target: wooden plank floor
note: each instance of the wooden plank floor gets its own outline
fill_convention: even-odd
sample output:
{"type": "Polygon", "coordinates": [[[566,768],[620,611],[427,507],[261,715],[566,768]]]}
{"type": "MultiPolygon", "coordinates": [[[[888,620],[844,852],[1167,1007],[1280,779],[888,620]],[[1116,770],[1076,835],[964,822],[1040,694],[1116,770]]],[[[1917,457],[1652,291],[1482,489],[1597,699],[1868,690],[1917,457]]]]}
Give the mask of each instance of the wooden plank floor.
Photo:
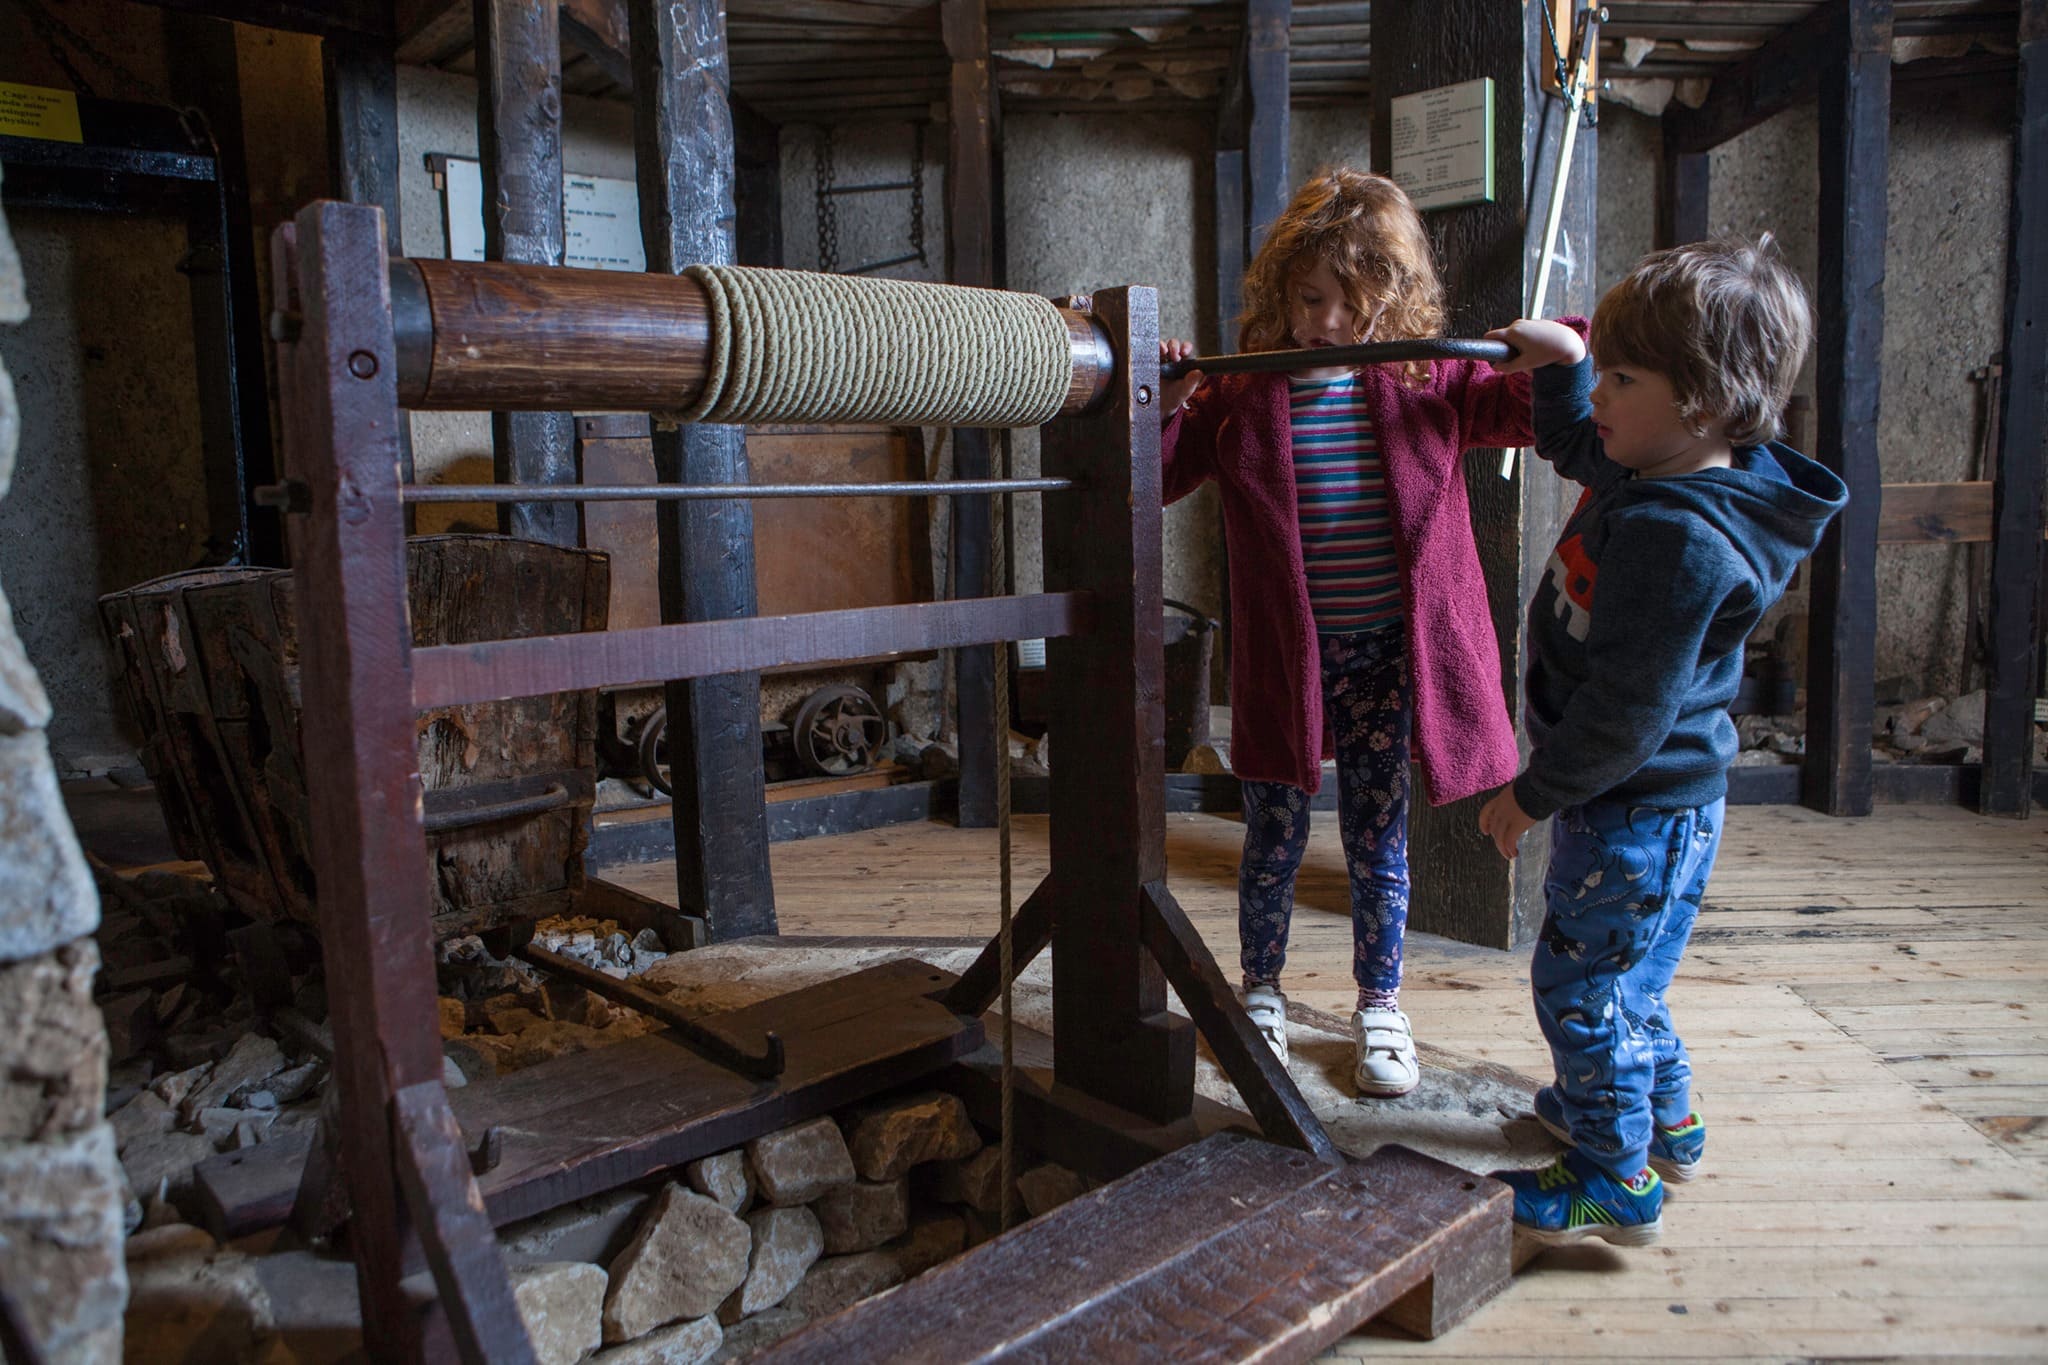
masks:
{"type": "MultiPolygon", "coordinates": [[[[1420,1343],[1385,1334],[1347,1338],[1327,1359],[1402,1356],[1480,1360],[1615,1359],[2048,1358],[2048,819],[1998,821],[1947,808],[1886,808],[1867,820],[1834,820],[1795,808],[1735,808],[1702,918],[1671,1001],[1693,1054],[1710,1137],[1708,1174],[1670,1196],[1662,1246],[1630,1253],[1599,1246],[1550,1252],[1524,1271],[1506,1294],[1440,1341],[1420,1343]]],[[[991,933],[995,920],[994,833],[922,824],[773,848],[781,927],[789,934],[966,935],[991,933]]],[[[1525,957],[1412,935],[1403,1003],[1425,1041],[1543,1077],[1549,1062],[1528,1006],[1525,957]]],[[[1314,831],[1300,889],[1286,985],[1297,1001],[1348,1015],[1350,942],[1341,857],[1328,819],[1314,831]]],[[[1235,960],[1235,864],[1242,826],[1220,817],[1168,816],[1171,887],[1226,967],[1235,960]]],[[[1018,901],[1044,872],[1045,822],[1025,817],[1017,828],[1018,901]]],[[[651,894],[670,894],[668,869],[657,865],[605,874],[651,894]]]]}

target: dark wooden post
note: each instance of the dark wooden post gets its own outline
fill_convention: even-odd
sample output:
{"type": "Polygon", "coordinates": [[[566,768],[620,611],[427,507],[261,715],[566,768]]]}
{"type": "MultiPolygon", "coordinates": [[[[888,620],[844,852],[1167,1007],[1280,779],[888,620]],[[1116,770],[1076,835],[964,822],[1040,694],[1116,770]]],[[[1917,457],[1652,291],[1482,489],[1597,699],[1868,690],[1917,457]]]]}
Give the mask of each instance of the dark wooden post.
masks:
{"type": "Polygon", "coordinates": [[[1246,223],[1248,228],[1247,259],[1255,253],[1268,228],[1284,209],[1293,191],[1289,166],[1289,32],[1292,0],[1248,0],[1246,11],[1247,34],[1246,88],[1248,119],[1244,172],[1248,200],[1246,223]]]}
{"type": "MultiPolygon", "coordinates": [[[[394,256],[403,254],[399,164],[395,46],[391,38],[331,32],[322,38],[322,47],[330,184],[337,198],[378,207],[384,214],[387,250],[394,256]]],[[[412,481],[414,466],[409,423],[402,421],[398,432],[401,474],[406,482],[412,481]]]]}
{"type": "Polygon", "coordinates": [[[1240,310],[1242,281],[1248,257],[1246,146],[1248,136],[1247,93],[1251,62],[1251,34],[1249,26],[1243,31],[1232,68],[1226,74],[1218,102],[1214,134],[1212,204],[1215,259],[1215,324],[1205,348],[1216,355],[1236,351],[1235,321],[1240,310]]]}
{"type": "Polygon", "coordinates": [[[732,106],[735,131],[735,178],[736,260],[742,265],[782,268],[783,264],[780,127],[745,103],[734,100],[732,106]]]}
{"type": "MultiPolygon", "coordinates": [[[[1496,118],[1495,203],[1426,212],[1447,289],[1451,335],[1473,335],[1521,315],[1527,306],[1565,113],[1563,100],[1542,94],[1536,81],[1549,52],[1540,10],[1476,0],[1379,0],[1373,14],[1374,161],[1382,171],[1391,167],[1391,98],[1483,76],[1494,78],[1496,118]]],[[[1538,836],[1525,841],[1526,856],[1505,863],[1476,830],[1479,797],[1441,808],[1428,804],[1418,783],[1410,814],[1413,927],[1470,942],[1505,948],[1529,939],[1542,923],[1544,860],[1538,836]]],[[[1520,721],[1519,689],[1526,649],[1522,618],[1577,491],[1534,457],[1520,461],[1512,480],[1499,477],[1500,452],[1469,454],[1464,471],[1500,648],[1503,704],[1520,721]]],[[[1554,316],[1589,311],[1593,302],[1597,129],[1581,125],[1577,137],[1557,256],[1572,265],[1554,268],[1545,309],[1554,316]]]]}
{"type": "MultiPolygon", "coordinates": [[[[694,263],[724,264],[733,261],[734,163],[724,16],[720,0],[632,0],[628,19],[633,65],[637,177],[647,268],[673,274],[694,263]]],[[[764,798],[757,674],[738,674],[670,683],[667,689],[667,742],[671,771],[679,908],[704,918],[713,940],[776,931],[764,798]]],[[[687,501],[657,504],[662,621],[708,621],[756,614],[752,505],[743,501],[687,501]]],[[[679,428],[656,420],[652,436],[656,478],[667,483],[743,484],[750,480],[742,427],[696,424],[679,428]]]]}
{"type": "MultiPolygon", "coordinates": [[[[941,0],[942,30],[951,65],[947,198],[948,220],[947,278],[954,284],[987,287],[997,284],[999,268],[995,250],[994,161],[994,93],[990,71],[986,0],[941,0]]],[[[964,828],[994,825],[996,764],[1007,761],[1008,717],[994,717],[993,651],[976,648],[954,651],[960,768],[957,819],[964,828]]],[[[952,498],[951,539],[954,597],[986,597],[990,588],[990,553],[993,507],[987,495],[952,498]]],[[[986,479],[991,473],[991,435],[987,430],[956,428],[952,433],[955,478],[986,479]]]]}
{"type": "MultiPolygon", "coordinates": [[[[560,26],[557,0],[474,0],[479,106],[479,133],[486,259],[559,267],[564,257],[563,169],[561,135],[560,26]]],[[[493,413],[494,476],[501,483],[568,484],[576,482],[572,413],[493,413]]],[[[579,544],[577,508],[569,503],[500,504],[500,529],[506,534],[568,546],[579,544]]]]}
{"type": "Polygon", "coordinates": [[[1709,208],[1711,179],[1709,153],[1674,151],[1667,146],[1660,159],[1655,244],[1660,249],[1702,240],[1711,235],[1709,208]]]}
{"type": "Polygon", "coordinates": [[[1871,740],[1875,703],[1876,554],[1881,478],[1877,448],[1883,331],[1892,15],[1890,0],[1843,0],[1821,74],[1817,434],[1817,456],[1848,483],[1850,503],[1832,522],[1812,560],[1809,637],[1807,749],[1801,779],[1802,802],[1833,815],[1866,815],[1872,810],[1871,740]]]}
{"type": "Polygon", "coordinates": [[[1044,549],[1047,591],[1086,591],[1096,603],[1093,630],[1048,642],[1048,717],[1054,747],[1069,756],[1052,773],[1050,836],[1054,917],[1055,1081],[1162,1122],[1186,1114],[1192,1103],[1194,1031],[1187,1021],[1166,1012],[1164,976],[1142,943],[1142,908],[1148,887],[1164,893],[1164,685],[1156,290],[1131,286],[1098,294],[1092,303],[1123,363],[1107,401],[1096,415],[1051,423],[1043,431],[1040,454],[1046,475],[1084,480],[1085,488],[1045,496],[1044,549]]]}
{"type": "MultiPolygon", "coordinates": [[[[351,1251],[356,1261],[366,1351],[373,1360],[452,1359],[448,1323],[438,1308],[424,1321],[399,1284],[418,1241],[398,1184],[390,1106],[397,1091],[441,1078],[431,934],[430,871],[422,826],[407,626],[404,533],[396,474],[396,369],[380,229],[374,212],[357,206],[318,202],[299,213],[296,228],[301,339],[279,350],[288,473],[310,489],[310,512],[290,518],[304,684],[303,739],[306,770],[321,776],[308,790],[325,971],[336,1050],[340,1152],[349,1190],[351,1251]]],[[[278,308],[287,312],[292,271],[278,269],[278,308]]],[[[288,229],[280,229],[278,255],[285,258],[288,229]]]]}
{"type": "Polygon", "coordinates": [[[172,92],[181,106],[197,109],[214,149],[216,195],[197,192],[188,197],[188,250],[179,268],[188,276],[206,479],[210,556],[218,562],[284,563],[283,529],[275,512],[253,506],[249,490],[274,481],[275,468],[264,362],[264,337],[258,285],[259,261],[250,205],[235,31],[230,21],[176,12],[163,15],[165,38],[179,59],[171,63],[172,92]]]}
{"type": "Polygon", "coordinates": [[[2001,391],[2001,440],[1993,491],[1993,537],[1989,608],[1990,662],[1980,808],[1986,813],[2025,817],[2031,810],[2034,720],[2041,642],[2043,500],[2048,494],[2048,306],[2048,0],[2023,0],[2020,17],[2019,74],[2013,148],[2013,173],[2005,305],[2005,383],[2001,391]]]}

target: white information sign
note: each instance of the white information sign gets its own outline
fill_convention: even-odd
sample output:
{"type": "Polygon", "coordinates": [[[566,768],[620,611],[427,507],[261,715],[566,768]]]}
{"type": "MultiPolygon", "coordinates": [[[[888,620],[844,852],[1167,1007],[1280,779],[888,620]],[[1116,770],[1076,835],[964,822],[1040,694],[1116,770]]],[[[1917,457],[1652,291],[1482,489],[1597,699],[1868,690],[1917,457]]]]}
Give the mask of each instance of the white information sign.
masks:
{"type": "Polygon", "coordinates": [[[1429,209],[1492,202],[1494,198],[1494,88],[1492,78],[1481,78],[1395,98],[1391,102],[1392,177],[1421,209],[1429,209]]]}
{"type": "MultiPolygon", "coordinates": [[[[633,180],[581,175],[564,175],[565,264],[572,267],[641,271],[646,267],[637,209],[637,188],[633,180]]],[[[484,228],[480,163],[474,160],[452,157],[445,158],[444,212],[450,260],[484,260],[484,228]]]]}

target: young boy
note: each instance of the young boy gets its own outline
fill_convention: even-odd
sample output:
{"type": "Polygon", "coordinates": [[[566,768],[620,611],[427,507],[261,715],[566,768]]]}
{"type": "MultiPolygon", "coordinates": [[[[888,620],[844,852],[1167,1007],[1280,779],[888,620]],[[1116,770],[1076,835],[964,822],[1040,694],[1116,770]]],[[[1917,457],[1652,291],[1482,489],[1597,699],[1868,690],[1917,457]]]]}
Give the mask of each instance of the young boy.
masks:
{"type": "Polygon", "coordinates": [[[1812,333],[1805,293],[1766,238],[1754,245],[1725,239],[1652,254],[1603,298],[1590,328],[1591,361],[1568,327],[1526,320],[1492,335],[1519,346],[1523,369],[1563,353],[1574,362],[1536,369],[1532,403],[1538,453],[1585,488],[1530,605],[1526,718],[1533,748],[1524,771],[1481,809],[1479,826],[1510,859],[1529,826],[1554,815],[1543,927],[1530,969],[1539,1024],[1552,1050],[1556,1079],[1535,1096],[1538,1119],[1573,1148],[1543,1170],[1496,1173],[1514,1189],[1516,1232],[1550,1245],[1594,1236],[1619,1245],[1649,1245],[1661,1235],[1662,1176],[1684,1182],[1698,1173],[1706,1131],[1691,1102],[1689,1061],[1664,1000],[1698,912],[1721,834],[1727,772],[1739,746],[1727,709],[1742,679],[1744,642],[1847,497],[1841,479],[1773,438],[1812,333]]]}

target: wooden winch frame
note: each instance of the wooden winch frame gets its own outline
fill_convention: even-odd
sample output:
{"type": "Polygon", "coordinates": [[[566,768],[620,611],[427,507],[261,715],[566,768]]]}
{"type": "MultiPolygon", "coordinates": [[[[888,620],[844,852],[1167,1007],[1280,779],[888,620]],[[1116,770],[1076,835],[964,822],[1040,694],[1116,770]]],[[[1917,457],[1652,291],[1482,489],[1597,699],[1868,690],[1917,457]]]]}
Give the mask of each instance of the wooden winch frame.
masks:
{"type": "Polygon", "coordinates": [[[416,709],[1036,637],[1048,637],[1048,711],[1062,756],[1052,775],[1050,873],[1019,911],[1014,932],[1015,971],[1051,945],[1055,988],[1052,1094],[1097,1125],[1191,1141],[1196,1028],[1166,1009],[1170,981],[1267,1137],[1334,1164],[1342,1160],[1296,1087],[1247,1021],[1217,964],[1165,887],[1157,294],[1135,286],[1066,302],[1076,372],[1063,413],[1042,430],[1043,479],[1010,481],[1045,496],[1044,593],[424,648],[410,644],[404,571],[406,499],[396,447],[403,408],[678,408],[702,380],[707,318],[696,285],[684,277],[389,259],[376,209],[319,201],[278,232],[274,254],[290,533],[303,617],[304,735],[338,1088],[334,1138],[362,1295],[365,1344],[377,1360],[531,1360],[493,1234],[494,1225],[638,1179],[931,1072],[980,1044],[979,1018],[1000,992],[995,943],[958,979],[902,972],[886,1027],[807,1027],[769,1003],[716,1020],[735,1053],[779,1030],[790,1071],[770,1080],[715,1067],[670,1033],[619,1044],[695,1066],[667,1084],[708,1094],[686,1135],[671,1120],[583,1145],[505,1124],[503,1165],[474,1161],[463,1131],[476,1086],[444,1092],[414,718],[416,709]],[[423,1253],[439,1294],[424,1301],[400,1285],[423,1253]],[[547,318],[544,361],[529,333],[547,318]]]}

